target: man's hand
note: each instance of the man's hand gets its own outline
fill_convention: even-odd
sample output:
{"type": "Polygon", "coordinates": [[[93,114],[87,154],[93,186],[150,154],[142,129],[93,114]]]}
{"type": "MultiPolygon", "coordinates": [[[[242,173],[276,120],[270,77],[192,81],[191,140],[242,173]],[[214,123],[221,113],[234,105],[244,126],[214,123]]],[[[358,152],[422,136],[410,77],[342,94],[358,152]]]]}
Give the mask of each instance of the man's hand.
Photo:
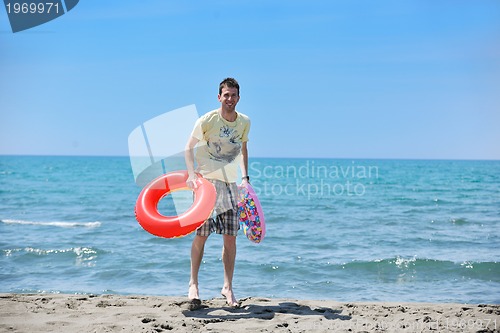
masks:
{"type": "Polygon", "coordinates": [[[186,180],[186,185],[192,190],[196,190],[198,187],[198,177],[195,173],[189,175],[187,181],[186,180]]]}
{"type": "Polygon", "coordinates": [[[243,177],[241,182],[240,186],[243,186],[247,184],[250,184],[249,180],[247,179],[249,178],[243,177]]]}

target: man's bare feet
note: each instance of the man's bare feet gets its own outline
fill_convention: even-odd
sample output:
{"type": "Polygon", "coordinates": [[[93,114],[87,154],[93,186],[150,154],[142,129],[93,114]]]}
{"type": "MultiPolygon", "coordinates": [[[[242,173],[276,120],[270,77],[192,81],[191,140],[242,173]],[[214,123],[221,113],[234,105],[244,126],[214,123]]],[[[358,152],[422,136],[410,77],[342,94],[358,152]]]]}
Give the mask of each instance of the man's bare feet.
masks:
{"type": "Polygon", "coordinates": [[[188,298],[189,300],[196,299],[200,299],[199,294],[198,286],[195,284],[191,284],[189,285],[188,298]]]}
{"type": "Polygon", "coordinates": [[[221,291],[222,296],[226,298],[226,303],[231,307],[239,307],[239,304],[235,297],[233,292],[232,289],[223,288],[221,291]]]}
{"type": "Polygon", "coordinates": [[[189,310],[193,311],[196,310],[200,309],[202,306],[200,298],[199,300],[199,295],[198,286],[195,284],[190,284],[188,293],[189,305],[189,310]]]}

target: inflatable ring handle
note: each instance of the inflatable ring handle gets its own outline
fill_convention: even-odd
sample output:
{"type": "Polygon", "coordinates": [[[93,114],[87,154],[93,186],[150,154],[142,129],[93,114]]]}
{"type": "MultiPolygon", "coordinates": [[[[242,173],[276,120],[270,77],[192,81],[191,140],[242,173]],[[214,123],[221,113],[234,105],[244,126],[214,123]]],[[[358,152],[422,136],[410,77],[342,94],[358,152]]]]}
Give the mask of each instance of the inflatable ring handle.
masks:
{"type": "Polygon", "coordinates": [[[194,201],[191,207],[185,212],[177,216],[165,216],[159,213],[158,208],[158,204],[161,199],[170,193],[177,190],[190,190],[186,183],[188,176],[187,170],[181,171],[174,171],[156,178],[143,188],[136,202],[135,211],[136,218],[139,223],[147,232],[160,237],[171,238],[184,236],[194,231],[202,225],[206,219],[210,217],[214,208],[216,200],[216,191],[214,185],[198,174],[197,185],[194,191],[194,201]]]}

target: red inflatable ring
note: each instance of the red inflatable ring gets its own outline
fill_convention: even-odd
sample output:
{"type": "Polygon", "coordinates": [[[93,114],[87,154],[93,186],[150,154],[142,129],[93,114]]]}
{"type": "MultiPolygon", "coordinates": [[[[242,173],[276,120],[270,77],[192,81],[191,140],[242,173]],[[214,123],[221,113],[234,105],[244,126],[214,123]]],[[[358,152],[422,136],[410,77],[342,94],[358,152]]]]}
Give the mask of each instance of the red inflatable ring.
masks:
{"type": "Polygon", "coordinates": [[[194,201],[191,207],[185,212],[177,216],[165,216],[159,213],[157,206],[159,202],[163,197],[176,190],[190,190],[186,183],[188,176],[187,171],[176,171],[160,176],[144,187],[137,200],[135,208],[136,219],[145,230],[154,235],[160,237],[171,238],[184,236],[194,231],[203,224],[206,219],[209,218],[214,208],[216,200],[216,190],[212,183],[198,175],[197,184],[194,194],[194,201]]]}

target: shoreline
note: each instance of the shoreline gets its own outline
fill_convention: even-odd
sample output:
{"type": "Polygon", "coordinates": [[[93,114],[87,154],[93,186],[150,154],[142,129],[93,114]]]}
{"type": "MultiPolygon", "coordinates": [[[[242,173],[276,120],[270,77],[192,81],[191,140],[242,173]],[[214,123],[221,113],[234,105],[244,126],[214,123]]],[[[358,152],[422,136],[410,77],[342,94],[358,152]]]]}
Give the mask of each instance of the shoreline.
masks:
{"type": "Polygon", "coordinates": [[[176,296],[56,294],[28,294],[0,293],[0,332],[190,332],[195,331],[234,332],[254,331],[263,332],[324,332],[331,330],[338,332],[494,332],[500,332],[500,305],[492,304],[419,303],[375,302],[340,302],[332,300],[304,300],[249,297],[241,299],[241,308],[233,309],[226,306],[223,298],[216,298],[202,301],[202,308],[194,311],[189,311],[189,304],[186,297],[176,296]]]}

